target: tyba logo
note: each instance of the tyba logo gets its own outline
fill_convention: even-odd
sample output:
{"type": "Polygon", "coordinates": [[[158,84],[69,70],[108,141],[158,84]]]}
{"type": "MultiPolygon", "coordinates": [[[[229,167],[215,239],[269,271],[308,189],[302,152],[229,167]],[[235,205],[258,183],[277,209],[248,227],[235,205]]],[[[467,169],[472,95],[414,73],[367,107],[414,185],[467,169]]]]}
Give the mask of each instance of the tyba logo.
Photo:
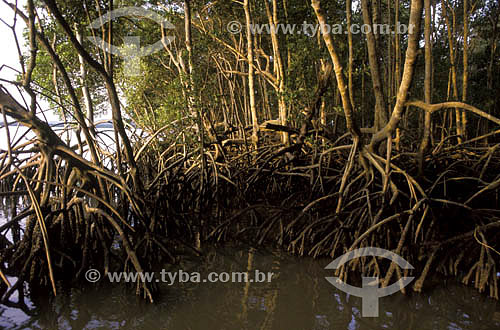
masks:
{"type": "MultiPolygon", "coordinates": [[[[140,58],[154,53],[160,50],[165,46],[171,43],[176,38],[173,36],[166,36],[162,32],[162,38],[153,44],[142,47],[140,45],[140,36],[129,36],[123,37],[124,44],[119,47],[110,44],[98,36],[87,37],[93,44],[107,52],[121,57],[125,60],[124,67],[126,75],[133,76],[140,75],[140,58]]],[[[90,28],[97,29],[116,18],[123,17],[141,17],[150,19],[157,23],[161,28],[163,32],[166,29],[174,29],[174,26],[167,20],[157,13],[153,11],[138,7],[125,7],[110,11],[91,22],[90,28]]]]}
{"type": "MultiPolygon", "coordinates": [[[[362,317],[378,317],[379,313],[379,298],[393,294],[408,285],[415,277],[403,277],[391,285],[383,288],[379,287],[379,277],[362,277],[362,287],[358,287],[352,286],[342,281],[337,277],[325,277],[329,282],[340,290],[349,294],[362,298],[362,317]]],[[[413,269],[415,268],[400,256],[390,251],[381,248],[371,247],[367,247],[351,251],[339,257],[326,266],[325,269],[337,269],[352,259],[369,256],[381,257],[390,259],[403,269],[413,269]]]]}

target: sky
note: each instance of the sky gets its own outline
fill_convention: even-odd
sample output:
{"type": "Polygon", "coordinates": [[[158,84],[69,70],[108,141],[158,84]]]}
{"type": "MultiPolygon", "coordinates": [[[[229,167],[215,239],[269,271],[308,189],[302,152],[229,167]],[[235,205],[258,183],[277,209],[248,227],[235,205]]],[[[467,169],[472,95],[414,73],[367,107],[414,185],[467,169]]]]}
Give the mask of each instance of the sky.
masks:
{"type": "MultiPolygon", "coordinates": [[[[13,22],[14,15],[12,10],[7,5],[0,1],[0,17],[2,21],[0,25],[0,40],[3,48],[0,53],[0,60],[2,65],[6,64],[20,70],[18,55],[11,28],[5,25],[4,23],[11,25],[13,22]]],[[[16,25],[16,32],[20,37],[25,26],[24,21],[18,19],[16,25]]],[[[14,78],[16,74],[9,70],[3,69],[0,72],[2,78],[14,78]]],[[[24,5],[25,0],[18,0],[18,3],[24,5]]]]}
{"type": "MultiPolygon", "coordinates": [[[[21,70],[21,67],[19,63],[19,58],[15,42],[11,28],[4,23],[12,25],[14,16],[13,11],[6,5],[2,2],[0,2],[0,38],[1,42],[0,59],[0,67],[2,67],[0,73],[0,78],[12,80],[16,78],[16,72],[11,69],[4,67],[4,65],[10,66],[17,70],[21,70]]],[[[24,21],[18,19],[16,25],[16,35],[22,36],[22,32],[25,27],[24,21]]],[[[24,5],[25,0],[18,0],[18,3],[24,5]]],[[[4,81],[0,83],[5,87],[8,87],[4,81]]],[[[19,40],[21,47],[23,42],[22,37],[19,40]]],[[[8,88],[10,92],[13,89],[8,88]]]]}

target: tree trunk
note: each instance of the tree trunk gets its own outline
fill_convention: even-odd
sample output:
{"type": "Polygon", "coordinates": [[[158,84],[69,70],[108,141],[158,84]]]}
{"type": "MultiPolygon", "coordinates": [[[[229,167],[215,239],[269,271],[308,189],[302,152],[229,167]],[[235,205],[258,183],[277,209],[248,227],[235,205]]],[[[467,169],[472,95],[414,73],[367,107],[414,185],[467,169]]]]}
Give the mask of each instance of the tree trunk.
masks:
{"type": "Polygon", "coordinates": [[[252,139],[255,146],[258,142],[258,135],[259,129],[257,113],[255,101],[254,73],[254,66],[253,43],[253,37],[251,27],[251,14],[249,6],[249,0],[244,0],[243,4],[245,15],[246,24],[247,44],[248,71],[249,96],[250,108],[252,124],[252,139]]]}
{"type": "Polygon", "coordinates": [[[342,66],[333,43],[333,39],[330,33],[325,33],[329,30],[326,27],[326,19],[320,4],[320,0],[312,0],[312,6],[314,10],[322,31],[323,38],[333,63],[338,88],[341,96],[347,128],[352,135],[353,139],[358,140],[360,135],[359,130],[354,120],[348,89],[345,83],[342,71],[342,66]]]}
{"type": "Polygon", "coordinates": [[[81,55],[86,62],[102,76],[109,98],[110,105],[112,110],[112,118],[115,131],[120,136],[124,146],[126,159],[130,167],[130,171],[133,182],[137,190],[142,190],[142,181],[138,172],[138,168],[135,160],[132,146],[126,132],[122,118],[120,102],[112,76],[106,71],[104,66],[96,61],[92,57],[77,40],[69,25],[62,15],[54,0],[44,0],[44,2],[75,48],[77,52],[81,55]]]}
{"type": "MultiPolygon", "coordinates": [[[[372,18],[370,15],[368,0],[362,0],[363,21],[365,25],[372,27],[366,35],[367,44],[369,61],[372,81],[373,89],[375,97],[375,103],[374,126],[376,130],[381,129],[387,122],[387,116],[380,72],[379,53],[378,55],[375,36],[373,32],[373,25],[372,18]]],[[[372,10],[376,13],[376,8],[372,10]]],[[[374,2],[371,6],[375,6],[374,2]]]]}
{"type": "MultiPolygon", "coordinates": [[[[450,24],[449,18],[447,12],[447,8],[448,4],[446,0],[442,0],[442,8],[443,14],[447,28],[448,40],[450,57],[451,73],[453,97],[454,101],[458,100],[457,75],[456,69],[456,65],[455,50],[453,42],[452,34],[456,31],[455,26],[455,16],[454,11],[452,11],[453,19],[453,24],[450,24]]],[[[462,139],[463,131],[462,133],[461,115],[459,109],[455,109],[455,113],[456,131],[458,138],[458,143],[462,143],[462,139]]]]}
{"type": "MultiPolygon", "coordinates": [[[[78,56],[80,68],[80,81],[82,86],[82,90],[84,102],[86,110],[86,116],[89,122],[89,126],[92,127],[94,126],[94,110],[93,105],[90,94],[86,79],[86,72],[85,63],[83,57],[79,54],[78,56]]],[[[77,40],[82,44],[82,35],[75,23],[76,36],[77,40]]]]}
{"type": "MultiPolygon", "coordinates": [[[[432,55],[431,32],[431,0],[424,0],[425,12],[425,25],[424,29],[425,43],[425,65],[424,88],[424,97],[425,103],[430,104],[432,103],[431,91],[432,73],[432,55]]],[[[423,137],[419,149],[417,157],[418,159],[418,163],[419,175],[423,175],[423,166],[425,154],[429,144],[429,140],[431,133],[431,113],[427,111],[425,113],[423,137]]]]}
{"type": "Polygon", "coordinates": [[[403,72],[402,79],[398,92],[395,105],[390,119],[387,125],[376,133],[373,136],[368,149],[372,152],[379,145],[381,141],[389,137],[393,133],[400,121],[408,95],[408,91],[412,81],[417,54],[418,45],[420,33],[420,28],[422,13],[422,0],[412,0],[410,10],[408,44],[403,72]]]}
{"type": "Polygon", "coordinates": [[[352,26],[351,22],[352,18],[352,0],[346,0],[346,5],[347,25],[348,47],[348,88],[351,105],[354,112],[355,106],[353,88],[353,83],[352,74],[354,57],[353,44],[351,26],[352,26]]]}
{"type": "MultiPolygon", "coordinates": [[[[277,8],[277,4],[276,0],[273,0],[272,3],[273,7],[272,14],[267,1],[265,1],[266,12],[268,19],[269,24],[271,28],[271,38],[273,50],[274,58],[273,63],[278,84],[277,92],[278,96],[278,106],[280,125],[287,126],[287,116],[288,116],[286,104],[284,97],[285,88],[283,64],[279,46],[279,42],[277,32],[278,21],[277,8]]],[[[288,144],[289,136],[287,132],[282,132],[282,141],[284,144],[288,144]]]]}
{"type": "MultiPolygon", "coordinates": [[[[469,19],[468,15],[472,13],[468,9],[469,5],[468,0],[464,0],[463,7],[463,22],[464,26],[463,37],[463,65],[462,88],[462,102],[466,103],[467,101],[468,74],[468,48],[469,19]]],[[[467,115],[465,111],[462,111],[462,133],[465,140],[467,137],[467,115]]]]}
{"type": "MultiPolygon", "coordinates": [[[[401,55],[400,38],[399,33],[395,33],[395,58],[394,87],[393,85],[394,90],[393,95],[395,95],[397,90],[398,90],[400,85],[401,79],[401,72],[400,68],[401,64],[401,55]]],[[[399,25],[399,11],[400,5],[399,0],[396,0],[395,7],[395,27],[397,28],[399,25]]],[[[398,152],[400,148],[400,143],[401,137],[400,128],[396,129],[395,147],[398,152]]],[[[391,105],[392,107],[392,100],[391,105]]]]}

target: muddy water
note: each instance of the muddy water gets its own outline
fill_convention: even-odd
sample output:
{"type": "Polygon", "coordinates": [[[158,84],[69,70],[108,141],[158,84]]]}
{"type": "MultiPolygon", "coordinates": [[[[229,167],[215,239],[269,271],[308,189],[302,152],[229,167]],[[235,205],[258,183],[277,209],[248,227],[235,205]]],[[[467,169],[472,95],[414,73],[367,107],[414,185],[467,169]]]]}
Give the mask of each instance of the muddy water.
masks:
{"type": "Polygon", "coordinates": [[[107,277],[103,276],[99,282],[77,289],[59,288],[59,295],[55,298],[34,296],[29,304],[34,315],[29,316],[22,310],[0,305],[0,329],[167,329],[171,330],[200,329],[413,329],[500,329],[500,304],[469,288],[453,283],[428,289],[425,293],[408,297],[399,293],[380,299],[379,318],[361,318],[361,299],[339,291],[325,280],[324,276],[332,276],[331,272],[323,268],[332,260],[324,259],[318,260],[291,257],[275,251],[250,252],[246,249],[225,248],[208,252],[201,258],[186,259],[181,265],[166,270],[178,274],[180,269],[194,276],[194,282],[173,283],[166,277],[166,283],[160,283],[162,295],[156,305],[148,304],[134,295],[133,290],[122,285],[110,284],[107,277]],[[203,283],[210,272],[244,272],[248,270],[253,283],[203,283]],[[275,273],[270,282],[256,283],[255,270],[275,273]],[[200,273],[200,284],[196,278],[196,273],[200,273]]]}
{"type": "MultiPolygon", "coordinates": [[[[0,305],[0,329],[167,329],[171,330],[202,329],[207,330],[236,329],[304,329],[315,330],[338,329],[482,329],[487,330],[500,329],[500,303],[475,290],[451,281],[437,281],[435,286],[430,285],[424,293],[407,296],[399,293],[379,299],[379,318],[364,318],[361,314],[361,298],[348,295],[338,290],[324,278],[334,276],[333,271],[323,269],[333,260],[327,259],[296,258],[278,251],[266,250],[255,250],[245,247],[208,248],[202,257],[187,257],[177,266],[165,266],[166,275],[156,274],[161,295],[155,304],[150,304],[135,296],[134,289],[123,284],[111,283],[108,276],[103,275],[97,283],[77,283],[78,288],[67,288],[58,286],[58,297],[34,295],[25,299],[27,307],[23,310],[13,306],[0,305]],[[250,282],[208,282],[210,272],[221,274],[248,272],[250,282]],[[181,271],[185,273],[181,282],[179,276],[181,271]],[[269,273],[275,273],[268,282],[269,273]]],[[[12,205],[2,204],[0,210],[0,225],[12,216],[12,205]]],[[[17,301],[17,295],[12,295],[11,301],[17,301]]],[[[15,278],[10,278],[10,283],[15,283],[15,278]]],[[[7,234],[7,239],[11,240],[13,236],[7,234]]],[[[24,289],[29,297],[29,288],[24,289]]],[[[19,199],[16,205],[24,203],[19,199]]]]}

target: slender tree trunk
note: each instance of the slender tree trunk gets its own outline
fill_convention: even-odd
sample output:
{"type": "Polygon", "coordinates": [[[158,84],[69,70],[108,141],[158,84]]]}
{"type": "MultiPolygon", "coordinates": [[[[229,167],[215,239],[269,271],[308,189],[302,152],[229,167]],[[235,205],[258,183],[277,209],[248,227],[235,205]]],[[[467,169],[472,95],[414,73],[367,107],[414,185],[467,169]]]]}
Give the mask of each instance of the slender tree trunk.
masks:
{"type": "MultiPolygon", "coordinates": [[[[456,69],[456,64],[455,51],[452,34],[456,31],[455,26],[455,15],[453,10],[452,13],[453,24],[450,24],[449,17],[447,13],[447,8],[448,4],[446,0],[442,0],[442,8],[443,14],[447,28],[448,39],[450,58],[451,72],[453,99],[458,100],[457,74],[456,69]]],[[[460,109],[456,108],[455,112],[456,132],[458,137],[458,143],[462,143],[462,136],[463,134],[462,129],[460,109]]]]}
{"type": "MultiPolygon", "coordinates": [[[[400,39],[399,32],[395,32],[395,67],[394,78],[393,95],[396,95],[397,91],[399,88],[401,80],[401,72],[400,68],[401,64],[401,56],[400,39]]],[[[397,29],[399,25],[399,18],[400,20],[399,13],[400,5],[399,0],[395,0],[395,28],[397,29]]],[[[398,152],[400,148],[401,132],[399,126],[396,130],[396,136],[394,140],[395,144],[395,148],[398,152]]],[[[390,103],[392,107],[392,100],[390,103]]]]}
{"type": "MultiPolygon", "coordinates": [[[[401,79],[401,68],[400,70],[401,62],[401,57],[400,38],[399,33],[395,33],[395,90],[396,92],[399,88],[400,83],[401,79]]],[[[396,0],[395,9],[395,23],[396,29],[400,23],[399,20],[400,19],[399,14],[399,6],[400,8],[399,0],[396,0]]]]}
{"type": "MultiPolygon", "coordinates": [[[[202,111],[196,106],[195,97],[194,74],[192,41],[191,1],[189,0],[184,0],[185,30],[185,42],[187,53],[187,76],[188,86],[187,90],[188,96],[188,107],[191,114],[197,120],[197,124],[196,124],[199,136],[201,165],[200,180],[199,197],[197,200],[197,207],[198,214],[202,215],[203,195],[206,163],[204,147],[204,123],[202,111]]],[[[201,247],[201,240],[203,225],[203,221],[200,216],[199,220],[198,227],[195,231],[195,245],[199,250],[201,247]]]]}
{"type": "Polygon", "coordinates": [[[500,17],[500,10],[497,9],[497,13],[490,17],[490,20],[492,28],[492,35],[490,41],[490,58],[487,71],[487,88],[492,91],[493,85],[493,69],[495,61],[495,55],[497,47],[498,29],[498,21],[500,17]]]}
{"type": "Polygon", "coordinates": [[[326,27],[326,19],[323,10],[322,11],[320,0],[312,0],[312,6],[315,12],[317,18],[320,25],[320,29],[324,32],[323,37],[333,63],[337,84],[341,97],[346,121],[346,125],[354,140],[359,140],[359,130],[354,120],[348,89],[345,83],[342,71],[343,68],[333,43],[333,39],[330,33],[325,33],[328,31],[326,27]]]}
{"type": "MultiPolygon", "coordinates": [[[[78,56],[80,68],[80,81],[82,86],[82,90],[85,108],[86,108],[86,115],[92,132],[93,132],[94,122],[94,110],[93,105],[90,94],[86,79],[86,72],[85,63],[83,57],[79,54],[78,56]]],[[[82,35],[75,23],[76,36],[77,40],[82,44],[82,35]]]]}
{"type": "MultiPolygon", "coordinates": [[[[424,28],[425,44],[425,65],[424,88],[424,97],[425,103],[430,104],[432,103],[431,85],[432,75],[432,55],[431,32],[431,0],[424,0],[425,12],[425,24],[424,28]]],[[[423,136],[418,153],[418,164],[419,174],[423,176],[423,166],[425,154],[429,144],[429,140],[431,133],[431,113],[427,111],[425,113],[423,136]]]]}
{"type": "Polygon", "coordinates": [[[346,5],[347,25],[348,47],[348,86],[349,95],[352,109],[354,110],[355,106],[353,88],[353,78],[352,76],[354,56],[353,45],[351,26],[352,26],[352,0],[346,0],[346,5]]]}
{"type": "Polygon", "coordinates": [[[198,123],[196,124],[201,138],[203,129],[200,113],[195,109],[194,88],[194,78],[193,80],[194,71],[192,59],[193,57],[192,43],[191,12],[191,5],[190,0],[185,0],[184,5],[185,21],[184,19],[185,27],[185,42],[187,53],[187,66],[186,70],[187,80],[187,99],[188,107],[189,111],[193,118],[197,118],[198,123]]]}
{"type": "MultiPolygon", "coordinates": [[[[468,15],[472,12],[469,12],[469,4],[468,0],[464,0],[463,7],[463,22],[464,26],[463,35],[463,65],[462,88],[462,102],[466,103],[467,101],[468,74],[468,52],[469,44],[468,46],[469,23],[469,19],[468,15]]],[[[468,138],[467,137],[467,116],[466,111],[462,111],[462,131],[464,139],[468,138]]]]}
{"type": "MultiPolygon", "coordinates": [[[[271,27],[271,38],[273,49],[274,58],[273,60],[274,72],[275,72],[278,84],[277,92],[278,94],[278,105],[280,125],[287,126],[287,116],[288,116],[286,104],[284,97],[285,88],[283,64],[281,55],[280,50],[278,37],[277,32],[278,21],[277,8],[277,0],[272,0],[273,9],[272,10],[272,14],[269,5],[267,1],[265,1],[266,12],[268,19],[269,24],[271,27]]],[[[282,143],[287,144],[289,140],[288,132],[282,132],[282,143]]]]}
{"type": "MultiPolygon", "coordinates": [[[[289,68],[291,61],[291,50],[290,45],[288,41],[288,35],[286,35],[286,41],[287,55],[287,59],[286,68],[289,68]]],[[[287,0],[283,0],[283,5],[285,17],[285,23],[288,24],[289,24],[288,8],[288,5],[287,0]]]]}
{"type": "MultiPolygon", "coordinates": [[[[495,56],[497,47],[498,29],[498,21],[500,18],[500,11],[497,6],[496,10],[489,19],[491,24],[492,34],[490,40],[490,57],[487,72],[487,87],[488,91],[493,91],[494,65],[496,60],[495,56]]],[[[491,113],[495,108],[495,100],[496,96],[492,92],[488,101],[488,107],[491,113]]],[[[481,118],[480,120],[481,124],[481,134],[483,135],[487,133],[489,123],[481,118]]],[[[483,143],[487,144],[488,139],[486,137],[483,143]]]]}
{"type": "MultiPolygon", "coordinates": [[[[381,129],[387,122],[387,117],[381,77],[380,70],[379,55],[377,51],[376,41],[373,27],[372,18],[370,15],[369,5],[368,0],[361,0],[364,24],[371,27],[366,35],[368,53],[372,82],[375,98],[375,105],[374,126],[376,130],[381,129]]],[[[374,2],[371,6],[375,6],[374,2]]],[[[376,11],[376,8],[371,12],[376,11]]]]}
{"type": "Polygon", "coordinates": [[[253,39],[251,27],[252,22],[251,18],[251,14],[249,6],[249,0],[244,0],[243,4],[245,15],[246,26],[247,42],[248,73],[248,82],[250,109],[252,125],[252,139],[255,146],[258,142],[258,135],[259,129],[257,113],[255,101],[254,74],[254,66],[253,43],[253,39]]]}
{"type": "Polygon", "coordinates": [[[408,42],[402,79],[398,92],[395,106],[390,119],[387,125],[376,133],[373,136],[368,149],[373,152],[380,142],[388,137],[393,133],[400,121],[408,95],[408,91],[412,82],[418,47],[420,32],[420,28],[422,13],[422,0],[411,0],[410,13],[408,42]]]}
{"type": "MultiPolygon", "coordinates": [[[[57,68],[54,64],[53,66],[52,77],[52,82],[54,86],[55,95],[57,99],[57,101],[60,106],[61,115],[62,115],[65,127],[69,124],[67,119],[66,112],[63,106],[62,105],[63,103],[57,79],[57,68]]],[[[66,135],[66,139],[65,141],[67,145],[70,145],[71,137],[71,130],[67,130],[65,131],[66,135]]],[[[80,152],[80,154],[83,154],[83,147],[80,142],[79,146],[80,152]]]]}
{"type": "MultiPolygon", "coordinates": [[[[393,62],[392,43],[392,39],[389,35],[386,39],[387,41],[387,62],[388,62],[386,70],[387,74],[386,87],[387,103],[386,101],[387,113],[390,114],[392,107],[392,102],[393,70],[393,62]]],[[[391,26],[392,20],[391,16],[392,10],[391,6],[392,0],[387,0],[387,25],[391,31],[391,26]]]]}
{"type": "MultiPolygon", "coordinates": [[[[112,55],[109,51],[108,54],[108,58],[106,70],[111,77],[113,77],[113,59],[112,55]]],[[[113,22],[111,19],[108,24],[108,31],[107,29],[108,34],[107,39],[108,37],[108,41],[107,41],[109,45],[113,45],[113,22]]],[[[114,9],[114,0],[109,0],[108,2],[109,12],[113,11],[114,9]]],[[[104,25],[103,28],[104,30],[104,25]]]]}
{"type": "MultiPolygon", "coordinates": [[[[378,24],[380,20],[379,19],[380,15],[379,12],[379,8],[380,4],[379,0],[369,0],[371,5],[370,7],[371,9],[371,20],[372,24],[378,24]]],[[[379,44],[379,35],[374,33],[373,35],[375,40],[375,43],[378,48],[379,44]]]]}

